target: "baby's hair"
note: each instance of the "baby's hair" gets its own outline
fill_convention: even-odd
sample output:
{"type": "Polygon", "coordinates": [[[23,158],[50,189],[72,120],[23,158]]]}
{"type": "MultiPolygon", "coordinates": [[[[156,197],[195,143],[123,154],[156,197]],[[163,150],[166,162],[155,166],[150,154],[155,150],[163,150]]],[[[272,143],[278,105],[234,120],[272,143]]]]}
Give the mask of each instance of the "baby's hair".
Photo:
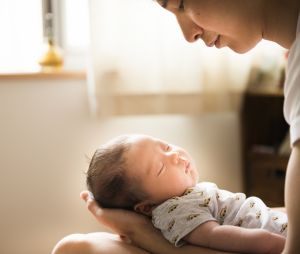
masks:
{"type": "Polygon", "coordinates": [[[108,208],[120,208],[132,210],[136,204],[144,200],[146,196],[140,187],[138,179],[128,175],[126,169],[128,166],[126,159],[126,154],[130,147],[130,142],[128,142],[129,136],[123,135],[114,139],[96,150],[91,160],[86,176],[87,189],[92,192],[96,201],[101,207],[108,208]]]}

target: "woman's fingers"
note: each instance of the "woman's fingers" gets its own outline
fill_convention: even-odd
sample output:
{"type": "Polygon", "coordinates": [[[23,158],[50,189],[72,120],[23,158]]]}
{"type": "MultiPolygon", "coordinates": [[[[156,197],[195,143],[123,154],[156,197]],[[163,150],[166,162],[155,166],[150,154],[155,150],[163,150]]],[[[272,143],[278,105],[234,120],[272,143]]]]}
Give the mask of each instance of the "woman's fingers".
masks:
{"type": "Polygon", "coordinates": [[[168,253],[163,251],[165,248],[169,249],[171,245],[162,237],[160,232],[156,229],[153,226],[150,219],[145,216],[132,211],[120,209],[114,209],[102,208],[98,206],[95,200],[90,196],[88,191],[83,191],[80,195],[81,199],[85,201],[87,206],[89,210],[94,216],[99,223],[109,228],[116,233],[119,234],[122,240],[128,243],[132,243],[136,245],[146,249],[150,248],[150,250],[154,248],[153,246],[157,243],[164,248],[161,253],[168,253]]]}
{"type": "Polygon", "coordinates": [[[80,194],[81,199],[83,199],[86,203],[88,210],[96,217],[102,214],[102,210],[98,205],[94,199],[92,193],[88,191],[82,191],[80,194]]]}
{"type": "Polygon", "coordinates": [[[89,193],[86,189],[84,192],[83,190],[80,194],[80,198],[84,200],[84,201],[88,201],[87,200],[89,196],[89,193]]]}
{"type": "Polygon", "coordinates": [[[126,227],[128,227],[128,223],[127,221],[122,219],[127,213],[127,211],[125,211],[117,209],[108,209],[100,208],[89,191],[82,191],[80,194],[81,199],[83,199],[86,203],[88,209],[93,215],[99,223],[109,228],[117,233],[122,234],[126,233],[126,227]]]}
{"type": "Polygon", "coordinates": [[[115,232],[121,235],[126,235],[131,234],[134,228],[146,225],[150,223],[151,224],[150,220],[144,216],[131,211],[120,209],[113,209],[103,208],[99,207],[95,200],[93,198],[89,191],[82,191],[80,194],[81,199],[83,199],[86,203],[88,210],[92,213],[99,223],[109,228],[115,232]]]}

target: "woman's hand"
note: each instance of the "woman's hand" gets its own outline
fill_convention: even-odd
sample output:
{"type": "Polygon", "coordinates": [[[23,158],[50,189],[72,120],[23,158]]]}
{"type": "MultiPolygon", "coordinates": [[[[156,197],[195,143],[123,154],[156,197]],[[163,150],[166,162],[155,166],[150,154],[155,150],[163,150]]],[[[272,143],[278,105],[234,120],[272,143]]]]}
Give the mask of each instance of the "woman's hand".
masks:
{"type": "Polygon", "coordinates": [[[88,210],[91,212],[99,223],[107,227],[113,231],[121,236],[121,238],[127,242],[131,242],[135,245],[152,253],[162,254],[176,253],[177,248],[170,244],[162,235],[160,231],[154,228],[149,218],[143,215],[131,211],[120,209],[114,209],[100,208],[95,201],[95,200],[90,197],[88,191],[83,191],[80,195],[82,199],[86,202],[88,210]]]}
{"type": "Polygon", "coordinates": [[[160,231],[153,227],[150,219],[143,215],[131,211],[119,209],[114,209],[100,208],[95,201],[95,200],[90,197],[88,191],[83,191],[80,195],[81,197],[86,203],[88,209],[94,216],[99,223],[109,228],[121,236],[121,238],[131,242],[136,246],[145,250],[153,254],[226,254],[223,252],[191,245],[187,245],[177,248],[170,244],[162,235],[160,231]]]}
{"type": "Polygon", "coordinates": [[[150,220],[145,216],[131,211],[120,209],[114,209],[100,208],[97,204],[94,199],[91,198],[88,191],[82,191],[80,196],[86,203],[88,209],[94,216],[99,223],[107,227],[116,233],[122,236],[128,236],[126,237],[132,236],[133,232],[137,230],[141,232],[140,228],[148,227],[153,228],[150,220]]]}

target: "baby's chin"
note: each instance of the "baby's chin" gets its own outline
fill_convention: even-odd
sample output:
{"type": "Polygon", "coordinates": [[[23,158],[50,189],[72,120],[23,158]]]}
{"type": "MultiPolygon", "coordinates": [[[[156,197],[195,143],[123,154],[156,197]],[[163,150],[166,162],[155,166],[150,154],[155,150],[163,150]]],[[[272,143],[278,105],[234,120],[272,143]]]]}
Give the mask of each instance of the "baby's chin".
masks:
{"type": "Polygon", "coordinates": [[[195,186],[199,181],[199,174],[197,169],[195,169],[193,173],[193,182],[195,186]]]}
{"type": "Polygon", "coordinates": [[[193,183],[194,187],[199,181],[199,178],[196,178],[193,183]]]}

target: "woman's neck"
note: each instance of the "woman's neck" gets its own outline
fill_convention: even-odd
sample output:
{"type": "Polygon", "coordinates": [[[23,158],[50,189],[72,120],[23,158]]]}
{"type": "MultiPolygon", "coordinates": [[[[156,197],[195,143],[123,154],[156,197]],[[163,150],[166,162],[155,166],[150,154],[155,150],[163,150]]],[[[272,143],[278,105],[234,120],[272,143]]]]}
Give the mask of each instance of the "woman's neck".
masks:
{"type": "Polygon", "coordinates": [[[300,10],[300,0],[262,0],[264,6],[263,11],[264,22],[263,27],[263,39],[270,40],[276,42],[287,49],[291,47],[292,44],[295,39],[296,33],[297,23],[300,10]]]}

